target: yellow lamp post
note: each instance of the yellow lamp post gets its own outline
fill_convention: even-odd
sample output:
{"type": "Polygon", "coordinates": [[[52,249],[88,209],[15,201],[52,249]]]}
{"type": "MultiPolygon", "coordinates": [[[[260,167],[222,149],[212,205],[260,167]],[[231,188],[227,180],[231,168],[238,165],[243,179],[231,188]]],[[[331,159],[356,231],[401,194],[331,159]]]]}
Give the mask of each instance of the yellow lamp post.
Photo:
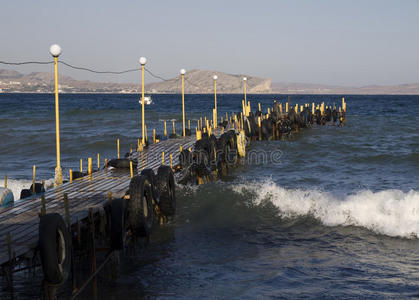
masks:
{"type": "Polygon", "coordinates": [[[246,107],[248,106],[247,99],[247,87],[246,85],[247,81],[247,77],[243,77],[244,89],[244,100],[245,100],[244,102],[246,107]]]}
{"type": "Polygon", "coordinates": [[[182,95],[182,109],[183,127],[183,134],[184,138],[186,136],[185,127],[185,115],[184,98],[184,76],[186,72],[185,69],[181,69],[180,71],[181,77],[182,95]]]}
{"type": "Polygon", "coordinates": [[[57,165],[55,171],[54,181],[54,185],[57,186],[62,184],[62,171],[60,161],[60,138],[59,115],[59,108],[58,85],[58,57],[62,51],[60,45],[55,44],[50,47],[49,52],[53,56],[54,60],[54,68],[55,90],[55,109],[56,131],[56,153],[57,165]]]}
{"type": "Polygon", "coordinates": [[[145,145],[145,110],[144,91],[144,67],[147,61],[148,60],[144,57],[140,57],[139,61],[141,65],[141,80],[142,96],[141,100],[142,108],[142,144],[145,145]]]}
{"type": "Polygon", "coordinates": [[[214,84],[214,110],[215,108],[214,115],[214,128],[217,128],[218,121],[217,108],[217,97],[216,86],[216,82],[218,78],[218,76],[216,75],[213,76],[214,84]]]}

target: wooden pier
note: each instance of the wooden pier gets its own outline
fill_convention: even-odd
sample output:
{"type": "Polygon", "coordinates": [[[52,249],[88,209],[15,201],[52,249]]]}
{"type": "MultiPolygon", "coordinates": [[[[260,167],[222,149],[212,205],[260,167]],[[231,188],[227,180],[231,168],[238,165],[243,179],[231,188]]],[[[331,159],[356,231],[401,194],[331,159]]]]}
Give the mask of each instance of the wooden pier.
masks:
{"type": "MultiPolygon", "coordinates": [[[[219,125],[210,124],[208,120],[201,122],[196,134],[156,142],[153,133],[153,143],[128,155],[131,164],[136,161],[136,167],[131,174],[131,168],[116,168],[108,166],[76,179],[65,183],[45,192],[42,196],[37,195],[16,201],[13,206],[0,208],[0,264],[13,291],[13,272],[19,263],[26,260],[33,260],[40,255],[42,260],[42,249],[43,233],[42,226],[45,215],[57,218],[63,224],[68,241],[63,244],[71,249],[66,255],[71,255],[71,268],[74,275],[73,247],[71,240],[80,239],[80,223],[84,224],[85,233],[89,235],[90,242],[83,246],[91,252],[91,277],[78,288],[73,280],[73,299],[77,296],[90,280],[93,280],[94,293],[97,297],[97,274],[108,260],[112,252],[124,249],[125,242],[118,246],[113,243],[114,229],[108,229],[105,248],[109,253],[100,266],[96,269],[96,243],[95,228],[100,227],[99,217],[104,215],[112,221],[114,217],[113,212],[118,211],[117,205],[121,205],[118,226],[117,236],[124,240],[127,231],[133,236],[137,234],[134,223],[139,222],[143,229],[147,229],[142,236],[148,236],[155,221],[153,215],[158,216],[160,223],[173,214],[164,212],[162,202],[156,198],[152,189],[159,188],[175,200],[174,192],[168,192],[170,177],[179,182],[184,175],[179,157],[182,149],[195,158],[191,165],[195,167],[192,176],[196,178],[198,184],[202,183],[202,176],[209,178],[216,173],[223,174],[229,164],[228,156],[233,150],[236,159],[245,156],[246,141],[278,139],[298,131],[302,128],[323,125],[333,121],[334,126],[338,116],[343,126],[345,121],[345,112],[334,115],[330,109],[325,111],[323,103],[315,109],[314,102],[310,110],[309,104],[288,108],[288,102],[283,114],[282,104],[275,102],[265,115],[261,112],[261,108],[253,115],[250,110],[250,102],[246,106],[243,100],[243,111],[237,115],[226,116],[226,121],[219,125]],[[145,169],[151,169],[156,176],[161,168],[171,173],[165,177],[167,184],[163,187],[150,181],[146,175],[138,176],[145,169]],[[124,215],[133,212],[127,228],[124,215]],[[200,161],[202,152],[206,154],[206,159],[200,161]],[[151,186],[149,193],[145,192],[146,185],[151,186]],[[137,216],[141,217],[141,221],[137,221],[137,216]],[[216,167],[210,164],[215,161],[216,167]]],[[[58,284],[53,282],[46,283],[45,294],[47,299],[53,299],[56,287],[65,281],[70,270],[67,271],[58,284]],[[52,286],[54,291],[49,293],[52,286]]],[[[53,255],[59,257],[60,253],[59,227],[48,240],[52,246],[53,255]]],[[[189,170],[189,166],[185,166],[185,171],[189,170]]]]}
{"type": "MultiPolygon", "coordinates": [[[[68,194],[71,224],[74,224],[88,216],[88,209],[93,207],[94,213],[98,211],[108,199],[109,191],[113,196],[118,196],[128,190],[131,178],[129,169],[117,169],[112,167],[96,171],[89,175],[77,179],[45,192],[46,208],[47,213],[58,213],[65,217],[64,194],[68,194]]],[[[12,257],[16,258],[31,252],[38,246],[38,235],[39,215],[41,211],[41,196],[17,201],[13,207],[0,209],[0,238],[0,262],[0,266],[9,262],[9,248],[6,236],[9,232],[11,238],[10,243],[12,251],[12,257]]],[[[161,153],[164,152],[166,157],[165,164],[169,164],[169,154],[173,155],[173,165],[177,165],[179,161],[179,152],[180,146],[184,149],[193,148],[196,140],[195,135],[174,139],[169,139],[150,145],[142,151],[133,153],[134,158],[139,159],[135,174],[139,174],[145,167],[155,170],[162,164],[161,153]]],[[[214,133],[218,135],[220,131],[214,133]]]]}

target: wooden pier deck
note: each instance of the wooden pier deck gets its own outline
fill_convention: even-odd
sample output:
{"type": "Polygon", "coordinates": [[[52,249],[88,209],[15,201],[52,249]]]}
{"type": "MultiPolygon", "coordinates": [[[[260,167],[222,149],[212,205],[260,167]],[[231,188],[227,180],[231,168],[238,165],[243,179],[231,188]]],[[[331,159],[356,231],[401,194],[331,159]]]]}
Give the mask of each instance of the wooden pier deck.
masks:
{"type": "MultiPolygon", "coordinates": [[[[64,194],[68,194],[71,225],[87,217],[89,208],[93,208],[94,212],[98,211],[108,199],[108,191],[118,195],[128,190],[131,178],[129,169],[120,169],[106,168],[86,176],[47,191],[44,195],[46,200],[46,213],[58,213],[65,217],[64,194]]],[[[41,210],[41,196],[17,201],[14,206],[0,209],[0,265],[3,265],[9,261],[8,245],[6,235],[10,233],[11,241],[12,257],[21,257],[30,252],[37,247],[38,239],[39,214],[41,210]]],[[[179,163],[179,149],[181,145],[183,149],[193,148],[196,140],[195,135],[183,138],[171,139],[150,145],[142,151],[133,153],[133,157],[138,159],[138,164],[134,175],[140,173],[143,168],[151,168],[155,171],[162,163],[162,152],[165,151],[165,166],[170,164],[169,155],[173,154],[173,166],[179,163]]],[[[218,136],[221,132],[213,132],[218,136]]]]}

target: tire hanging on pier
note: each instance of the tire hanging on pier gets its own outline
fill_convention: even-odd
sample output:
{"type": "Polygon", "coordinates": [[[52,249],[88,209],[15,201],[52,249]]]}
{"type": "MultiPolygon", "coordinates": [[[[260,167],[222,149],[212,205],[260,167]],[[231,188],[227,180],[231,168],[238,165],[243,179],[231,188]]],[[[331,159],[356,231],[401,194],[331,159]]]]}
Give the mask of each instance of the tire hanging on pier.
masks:
{"type": "Polygon", "coordinates": [[[59,285],[63,283],[68,277],[71,265],[71,237],[67,229],[63,219],[59,213],[51,213],[40,217],[39,230],[39,244],[40,254],[45,281],[50,284],[59,285]]]}
{"type": "Polygon", "coordinates": [[[109,210],[110,217],[109,215],[110,221],[110,245],[111,249],[116,250],[123,250],[125,243],[126,232],[125,213],[125,199],[121,198],[117,199],[113,199],[109,206],[110,212],[109,210]]]}
{"type": "Polygon", "coordinates": [[[151,183],[147,177],[143,175],[135,175],[131,180],[129,188],[130,199],[127,202],[127,223],[128,227],[132,230],[135,235],[140,236],[147,236],[151,233],[154,219],[154,210],[152,198],[153,198],[151,183]]]}
{"type": "Polygon", "coordinates": [[[157,188],[160,194],[160,200],[159,207],[161,212],[166,216],[171,216],[175,215],[176,209],[175,183],[174,175],[170,167],[165,165],[158,167],[157,178],[157,188]]]}
{"type": "Polygon", "coordinates": [[[140,174],[146,176],[149,181],[151,185],[153,201],[154,201],[154,205],[158,204],[159,202],[159,192],[156,185],[156,176],[153,170],[149,168],[147,169],[143,169],[140,174]]]}

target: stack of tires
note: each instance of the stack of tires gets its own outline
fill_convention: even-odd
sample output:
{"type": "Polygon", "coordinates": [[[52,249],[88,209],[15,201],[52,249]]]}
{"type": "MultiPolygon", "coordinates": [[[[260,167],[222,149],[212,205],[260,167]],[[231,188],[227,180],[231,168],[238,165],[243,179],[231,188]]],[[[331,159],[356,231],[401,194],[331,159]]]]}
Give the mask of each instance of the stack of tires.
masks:
{"type": "MultiPolygon", "coordinates": [[[[169,217],[174,215],[176,211],[175,180],[170,166],[159,166],[156,175],[152,169],[144,169],[141,174],[133,177],[130,182],[129,190],[124,197],[114,198],[105,205],[107,230],[110,250],[123,250],[126,244],[126,237],[129,235],[133,237],[148,237],[151,233],[155,222],[161,217],[169,217]]],[[[40,216],[39,231],[39,248],[45,282],[51,285],[61,285],[68,277],[71,270],[72,246],[77,237],[72,237],[61,215],[56,212],[40,216]]],[[[81,238],[85,240],[83,236],[88,234],[88,229],[82,227],[81,238]]]]}
{"type": "Polygon", "coordinates": [[[131,180],[128,193],[129,197],[112,200],[109,206],[110,236],[111,249],[118,250],[124,249],[126,232],[130,232],[134,236],[143,237],[147,237],[152,233],[153,225],[160,217],[170,217],[175,215],[176,209],[175,182],[174,176],[170,167],[162,165],[157,169],[157,174],[151,169],[144,169],[140,175],[134,176],[131,180]]]}
{"type": "Polygon", "coordinates": [[[179,155],[179,168],[181,173],[179,183],[184,184],[191,183],[200,184],[209,181],[214,177],[226,175],[227,171],[237,164],[238,156],[245,156],[245,149],[246,139],[244,133],[236,134],[234,130],[229,130],[222,134],[218,139],[213,135],[203,134],[201,139],[196,141],[193,152],[183,149],[179,155]]]}

